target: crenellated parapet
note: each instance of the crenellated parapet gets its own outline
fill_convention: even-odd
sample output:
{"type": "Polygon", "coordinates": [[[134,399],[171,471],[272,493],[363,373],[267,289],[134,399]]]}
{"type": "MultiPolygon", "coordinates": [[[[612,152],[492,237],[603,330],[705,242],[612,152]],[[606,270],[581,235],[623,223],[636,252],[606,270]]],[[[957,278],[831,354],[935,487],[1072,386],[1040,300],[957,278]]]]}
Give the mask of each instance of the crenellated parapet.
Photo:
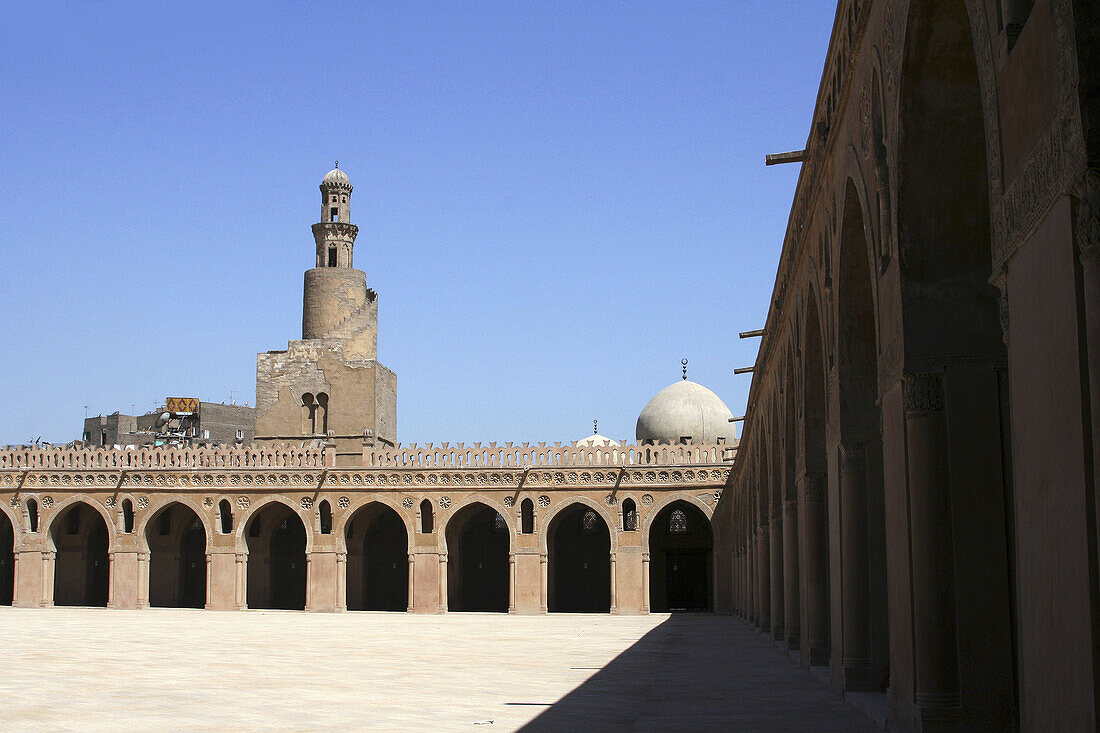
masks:
{"type": "Polygon", "coordinates": [[[369,447],[364,450],[363,465],[371,467],[476,468],[508,467],[524,469],[534,467],[689,465],[720,464],[732,460],[737,446],[726,444],[671,444],[590,446],[573,443],[507,443],[500,445],[494,442],[483,444],[479,442],[469,445],[444,443],[437,446],[432,444],[377,448],[369,447]]]}
{"type": "Polygon", "coordinates": [[[138,449],[26,447],[0,449],[0,469],[111,469],[235,468],[258,467],[321,467],[325,465],[325,451],[321,448],[305,448],[290,446],[272,446],[252,448],[144,448],[138,449]]]}

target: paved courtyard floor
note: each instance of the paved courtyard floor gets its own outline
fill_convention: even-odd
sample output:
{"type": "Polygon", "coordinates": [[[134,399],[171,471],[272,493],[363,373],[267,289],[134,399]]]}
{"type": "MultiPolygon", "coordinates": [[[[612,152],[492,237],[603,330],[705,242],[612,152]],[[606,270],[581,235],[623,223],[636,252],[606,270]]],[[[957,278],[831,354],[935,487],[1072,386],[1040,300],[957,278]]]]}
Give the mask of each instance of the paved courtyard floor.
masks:
{"type": "Polygon", "coordinates": [[[377,613],[216,612],[185,610],[27,609],[1,608],[0,619],[0,729],[21,731],[330,730],[376,731],[779,730],[868,730],[867,719],[825,689],[737,619],[707,615],[643,616],[555,615],[534,617],[487,614],[414,615],[377,613]]]}

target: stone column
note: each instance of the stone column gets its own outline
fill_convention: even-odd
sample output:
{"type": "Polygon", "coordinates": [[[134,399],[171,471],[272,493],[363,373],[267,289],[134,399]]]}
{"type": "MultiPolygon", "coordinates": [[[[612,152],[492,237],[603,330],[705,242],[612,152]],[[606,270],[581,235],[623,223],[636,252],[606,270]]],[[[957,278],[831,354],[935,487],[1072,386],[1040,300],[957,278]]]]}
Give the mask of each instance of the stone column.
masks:
{"type": "Polygon", "coordinates": [[[784,567],[783,545],[784,535],[781,507],[776,507],[770,521],[769,542],[770,555],[769,560],[770,576],[769,580],[770,592],[770,622],[773,639],[780,641],[785,638],[785,614],[784,599],[785,581],[783,573],[784,567]]]}
{"type": "Polygon", "coordinates": [[[760,617],[758,585],[758,547],[755,526],[747,539],[747,552],[745,577],[749,603],[749,620],[753,625],[757,624],[760,617]]]}
{"type": "Polygon", "coordinates": [[[415,563],[415,554],[409,553],[407,557],[408,566],[407,569],[407,606],[406,611],[409,613],[413,612],[415,606],[414,602],[415,596],[415,576],[416,572],[415,563]]]}
{"type": "Polygon", "coordinates": [[[948,477],[942,373],[923,373],[904,376],[903,394],[906,422],[906,441],[910,504],[910,538],[912,545],[912,570],[915,685],[915,723],[918,730],[956,728],[959,722],[960,708],[954,587],[951,497],[948,477]]]}
{"type": "Polygon", "coordinates": [[[783,504],[783,522],[782,526],[783,546],[782,556],[784,564],[784,596],[785,628],[788,650],[798,650],[800,646],[800,608],[799,573],[798,520],[798,507],[796,495],[785,497],[783,504]]]}
{"type": "Polygon", "coordinates": [[[548,554],[540,554],[540,561],[541,584],[540,593],[540,613],[548,613],[548,554]]]}
{"type": "Polygon", "coordinates": [[[771,628],[771,620],[770,555],[770,541],[769,526],[767,522],[762,520],[757,532],[757,578],[759,615],[757,625],[762,632],[769,632],[771,628]]]}
{"type": "Polygon", "coordinates": [[[439,554],[439,591],[438,595],[439,599],[438,608],[439,612],[448,612],[448,561],[447,554],[439,554]]]}
{"type": "MultiPolygon", "coordinates": [[[[139,551],[137,554],[137,590],[136,608],[141,609],[149,608],[150,580],[150,553],[146,551],[139,551]]],[[[180,571],[178,559],[178,554],[177,556],[176,568],[178,573],[180,571]]],[[[178,592],[178,588],[176,592],[175,602],[179,604],[178,592]]]]}
{"type": "Polygon", "coordinates": [[[803,629],[803,647],[806,651],[803,656],[810,666],[824,665],[829,661],[830,647],[829,637],[830,631],[829,615],[830,611],[827,481],[824,475],[807,475],[802,478],[799,490],[804,505],[803,532],[805,545],[802,556],[805,562],[805,590],[806,622],[803,629]]]}
{"type": "Polygon", "coordinates": [[[613,615],[618,612],[617,586],[616,559],[616,553],[612,552],[610,555],[610,611],[613,615]]]}
{"type": "Polygon", "coordinates": [[[56,567],[56,551],[49,550],[41,552],[44,565],[44,571],[42,574],[41,607],[49,607],[53,606],[54,600],[54,586],[56,567]]]}
{"type": "MultiPolygon", "coordinates": [[[[337,588],[336,611],[343,612],[347,610],[347,552],[338,552],[336,555],[336,578],[337,588]]],[[[410,604],[412,597],[410,593],[410,604]]]]}
{"type": "MultiPolygon", "coordinates": [[[[1085,334],[1088,368],[1092,437],[1094,484],[1100,486],[1100,436],[1100,398],[1100,170],[1090,169],[1076,182],[1073,192],[1077,198],[1075,213],[1075,241],[1082,268],[1082,286],[1085,315],[1085,334]]],[[[1002,300],[1003,326],[1005,330],[1007,344],[1007,293],[1002,300]]]]}
{"type": "Polygon", "coordinates": [[[867,478],[866,445],[860,441],[842,444],[840,458],[842,589],[842,630],[843,636],[842,667],[845,690],[867,690],[871,681],[870,616],[867,502],[867,478]]]}
{"type": "Polygon", "coordinates": [[[236,553],[235,556],[235,605],[238,610],[242,610],[247,609],[247,567],[248,557],[247,553],[236,553]]]}
{"type": "Polygon", "coordinates": [[[509,552],[509,602],[508,613],[512,614],[516,614],[516,587],[517,583],[516,562],[516,556],[514,552],[509,552]]]}
{"type": "Polygon", "coordinates": [[[650,603],[650,554],[646,552],[641,555],[642,561],[642,599],[641,612],[645,614],[650,613],[651,604],[650,603]]]}

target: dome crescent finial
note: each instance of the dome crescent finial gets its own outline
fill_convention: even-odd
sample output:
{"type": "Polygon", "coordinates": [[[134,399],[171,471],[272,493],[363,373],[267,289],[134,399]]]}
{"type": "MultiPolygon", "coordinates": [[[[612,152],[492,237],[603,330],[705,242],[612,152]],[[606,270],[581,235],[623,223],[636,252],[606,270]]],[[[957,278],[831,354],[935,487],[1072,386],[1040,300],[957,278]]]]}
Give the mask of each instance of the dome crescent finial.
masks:
{"type": "Polygon", "coordinates": [[[682,380],[687,380],[687,371],[688,359],[684,357],[681,361],[683,375],[682,373],[682,380]]]}

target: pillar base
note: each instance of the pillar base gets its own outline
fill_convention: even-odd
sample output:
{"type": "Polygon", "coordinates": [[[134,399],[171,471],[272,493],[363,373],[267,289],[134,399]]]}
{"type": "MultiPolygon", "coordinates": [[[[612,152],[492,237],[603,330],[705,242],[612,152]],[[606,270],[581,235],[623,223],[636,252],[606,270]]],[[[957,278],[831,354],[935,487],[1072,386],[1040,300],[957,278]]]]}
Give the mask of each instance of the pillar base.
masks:
{"type": "Polygon", "coordinates": [[[955,694],[924,694],[918,693],[915,700],[913,718],[913,730],[918,731],[958,731],[961,721],[961,705],[959,696],[955,694]]]}
{"type": "Polygon", "coordinates": [[[851,659],[845,658],[842,662],[843,690],[847,692],[874,691],[880,690],[875,681],[870,660],[864,659],[851,659]]]}

